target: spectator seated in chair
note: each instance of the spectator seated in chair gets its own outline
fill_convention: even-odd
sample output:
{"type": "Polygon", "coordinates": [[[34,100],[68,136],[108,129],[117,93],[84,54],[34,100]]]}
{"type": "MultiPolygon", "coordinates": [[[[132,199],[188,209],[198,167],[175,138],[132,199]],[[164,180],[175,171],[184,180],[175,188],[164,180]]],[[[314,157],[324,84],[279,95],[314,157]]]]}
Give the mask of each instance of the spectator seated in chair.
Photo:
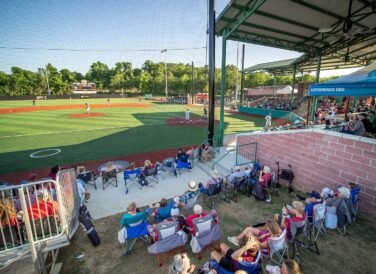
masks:
{"type": "Polygon", "coordinates": [[[238,236],[234,237],[229,237],[227,238],[229,242],[233,243],[235,246],[239,246],[239,245],[241,241],[247,234],[251,234],[258,238],[257,239],[259,244],[260,249],[266,249],[268,244],[268,241],[269,237],[277,237],[281,234],[282,230],[279,227],[275,220],[270,219],[266,221],[266,229],[260,229],[250,226],[249,226],[242,231],[238,236]]]}
{"type": "MultiPolygon", "coordinates": [[[[260,173],[258,181],[256,184],[255,195],[256,199],[265,201],[266,202],[271,202],[269,197],[266,196],[265,190],[271,186],[271,183],[273,178],[270,167],[268,166],[264,166],[263,170],[260,173]]],[[[251,188],[255,186],[253,185],[251,185],[251,188]]],[[[251,182],[254,183],[254,180],[251,182]]]]}
{"type": "Polygon", "coordinates": [[[356,211],[354,206],[351,200],[351,192],[349,188],[344,186],[340,186],[339,188],[338,186],[337,192],[334,196],[334,197],[327,200],[326,201],[326,206],[329,208],[335,208],[338,221],[338,227],[341,227],[346,224],[351,224],[353,221],[356,214],[356,211]]]}
{"type": "Polygon", "coordinates": [[[37,190],[37,201],[28,208],[28,210],[29,218],[35,220],[42,218],[42,219],[49,216],[59,215],[59,210],[58,203],[53,201],[52,202],[51,196],[46,192],[48,191],[43,191],[39,190],[38,192],[37,190]]]}
{"type": "Polygon", "coordinates": [[[57,165],[53,167],[52,167],[50,171],[50,174],[48,175],[52,180],[56,180],[56,176],[57,174],[61,169],[62,168],[58,165],[57,165]]]}
{"type": "Polygon", "coordinates": [[[282,208],[282,213],[280,214],[275,214],[273,219],[277,222],[281,229],[287,228],[287,234],[289,234],[290,230],[290,226],[291,222],[299,222],[304,221],[306,217],[305,211],[305,206],[303,202],[297,201],[293,201],[292,206],[284,205],[286,206],[282,208]]]}
{"type": "Polygon", "coordinates": [[[147,175],[147,171],[150,167],[150,169],[155,168],[155,164],[152,164],[150,160],[145,160],[143,170],[143,174],[146,175],[147,175]]]}
{"type": "Polygon", "coordinates": [[[196,232],[194,228],[193,221],[194,219],[206,216],[206,212],[202,210],[202,209],[201,205],[197,204],[196,204],[193,209],[194,214],[189,215],[186,219],[187,230],[192,231],[192,233],[194,236],[196,232]]]}
{"type": "Polygon", "coordinates": [[[185,252],[184,254],[177,254],[173,257],[173,261],[169,269],[169,270],[168,274],[191,274],[195,273],[195,267],[197,267],[193,264],[191,264],[190,260],[185,252]]]}
{"type": "Polygon", "coordinates": [[[242,247],[235,251],[225,244],[220,242],[220,254],[216,251],[211,251],[211,258],[215,260],[219,265],[221,267],[228,271],[235,272],[238,268],[238,262],[242,261],[243,262],[253,262],[256,260],[259,250],[259,246],[258,241],[253,234],[247,234],[244,238],[242,247]]]}
{"type": "Polygon", "coordinates": [[[18,224],[16,209],[11,199],[8,198],[4,196],[5,197],[0,200],[0,224],[3,228],[7,226],[14,226],[18,224]]]}
{"type": "Polygon", "coordinates": [[[296,261],[289,259],[288,259],[284,261],[281,266],[277,265],[278,266],[267,265],[266,268],[266,272],[269,274],[301,274],[301,271],[299,265],[296,261]]]}
{"type": "Polygon", "coordinates": [[[197,196],[200,194],[198,184],[196,181],[190,181],[188,184],[188,190],[182,195],[178,197],[178,202],[181,203],[185,205],[190,204],[190,201],[193,199],[197,200],[197,196]]]}
{"type": "Polygon", "coordinates": [[[321,196],[317,191],[313,191],[310,193],[308,193],[308,197],[305,200],[306,205],[305,206],[305,213],[308,217],[308,221],[311,222],[312,222],[312,218],[313,216],[314,210],[313,210],[315,205],[318,204],[322,203],[321,196]]]}
{"type": "Polygon", "coordinates": [[[189,232],[186,228],[186,219],[184,215],[182,213],[181,215],[178,207],[173,207],[170,214],[171,216],[171,220],[178,222],[179,226],[179,229],[185,231],[186,233],[190,233],[189,232]]]}
{"type": "Polygon", "coordinates": [[[149,213],[149,212],[145,210],[144,212],[139,212],[137,206],[135,202],[131,202],[128,206],[127,209],[127,213],[124,214],[121,219],[120,223],[121,225],[126,227],[129,226],[135,226],[139,224],[146,219],[149,213]]]}
{"type": "Polygon", "coordinates": [[[176,156],[176,163],[179,159],[180,161],[183,156],[185,156],[183,157],[187,156],[186,152],[183,152],[185,151],[181,148],[179,148],[176,156]]]}
{"type": "Polygon", "coordinates": [[[215,158],[215,151],[213,147],[208,143],[206,143],[204,148],[202,152],[202,157],[204,162],[206,162],[210,161],[215,158]]]}
{"type": "Polygon", "coordinates": [[[101,175],[107,176],[106,173],[114,172],[118,173],[119,171],[117,167],[112,163],[114,162],[108,162],[101,170],[101,175]]]}
{"type": "Polygon", "coordinates": [[[209,189],[210,185],[212,185],[219,184],[221,179],[221,178],[217,170],[213,170],[211,174],[211,178],[206,182],[205,187],[203,184],[199,183],[199,188],[200,192],[205,193],[208,195],[209,195],[218,194],[216,193],[209,193],[209,189]]]}
{"type": "Polygon", "coordinates": [[[243,170],[242,170],[240,166],[236,166],[232,169],[232,173],[226,177],[226,183],[232,184],[235,180],[237,178],[241,178],[246,176],[246,172],[243,170]]]}
{"type": "Polygon", "coordinates": [[[170,216],[171,210],[175,205],[175,201],[176,200],[172,199],[168,202],[168,200],[164,198],[162,198],[160,202],[155,205],[155,209],[156,209],[152,215],[155,216],[156,222],[160,222],[165,220],[167,219],[171,219],[171,214],[170,216]]]}

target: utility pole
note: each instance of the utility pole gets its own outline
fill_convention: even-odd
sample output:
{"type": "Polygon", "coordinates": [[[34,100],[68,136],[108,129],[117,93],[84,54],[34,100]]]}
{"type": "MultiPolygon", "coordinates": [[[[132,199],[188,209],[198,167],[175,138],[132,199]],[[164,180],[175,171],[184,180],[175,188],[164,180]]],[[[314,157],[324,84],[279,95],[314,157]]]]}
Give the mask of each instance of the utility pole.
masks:
{"type": "Polygon", "coordinates": [[[191,94],[191,103],[194,104],[194,98],[193,100],[194,90],[194,63],[192,60],[192,73],[191,77],[192,81],[191,94]]]}
{"type": "Polygon", "coordinates": [[[161,51],[161,53],[165,53],[165,95],[167,99],[168,94],[168,90],[167,75],[167,49],[165,49],[161,51]]]}

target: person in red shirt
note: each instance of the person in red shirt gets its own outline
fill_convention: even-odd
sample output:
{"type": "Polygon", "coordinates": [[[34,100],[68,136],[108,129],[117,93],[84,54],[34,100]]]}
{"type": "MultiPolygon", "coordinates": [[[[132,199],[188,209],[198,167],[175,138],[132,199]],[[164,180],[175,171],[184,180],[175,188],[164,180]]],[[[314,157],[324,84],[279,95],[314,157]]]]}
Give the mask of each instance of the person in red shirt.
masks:
{"type": "Polygon", "coordinates": [[[259,182],[262,186],[264,188],[268,187],[272,180],[272,175],[271,170],[269,166],[264,166],[263,170],[264,171],[260,172],[259,182]]]}
{"type": "Polygon", "coordinates": [[[10,199],[5,198],[5,199],[0,200],[0,215],[1,227],[12,226],[16,225],[18,223],[17,219],[16,210],[13,203],[10,199]]]}
{"type": "Polygon", "coordinates": [[[282,229],[285,228],[287,229],[287,233],[291,232],[290,231],[290,226],[291,222],[300,222],[304,220],[305,220],[306,216],[305,211],[304,212],[305,207],[304,203],[299,201],[293,201],[292,203],[292,207],[287,205],[286,206],[282,208],[282,214],[275,214],[274,217],[275,220],[279,225],[282,229]]]}
{"type": "Polygon", "coordinates": [[[206,214],[202,209],[202,207],[198,204],[196,204],[193,209],[194,213],[195,214],[189,215],[186,219],[186,223],[189,228],[190,228],[194,236],[196,232],[194,228],[193,221],[193,220],[197,218],[206,216],[206,214]]]}
{"type": "Polygon", "coordinates": [[[29,218],[32,220],[37,220],[41,218],[44,218],[48,216],[58,215],[58,208],[56,204],[55,204],[50,200],[44,200],[43,197],[44,196],[42,192],[38,192],[37,195],[38,195],[38,199],[36,203],[32,204],[28,209],[29,218]]]}
{"type": "Polygon", "coordinates": [[[250,263],[255,261],[259,250],[259,246],[258,241],[255,236],[251,234],[245,235],[243,240],[244,244],[241,248],[235,251],[228,246],[224,243],[220,243],[221,254],[216,251],[211,251],[211,258],[217,261],[220,266],[225,269],[231,272],[235,272],[238,268],[238,262],[246,262],[250,263]]]}

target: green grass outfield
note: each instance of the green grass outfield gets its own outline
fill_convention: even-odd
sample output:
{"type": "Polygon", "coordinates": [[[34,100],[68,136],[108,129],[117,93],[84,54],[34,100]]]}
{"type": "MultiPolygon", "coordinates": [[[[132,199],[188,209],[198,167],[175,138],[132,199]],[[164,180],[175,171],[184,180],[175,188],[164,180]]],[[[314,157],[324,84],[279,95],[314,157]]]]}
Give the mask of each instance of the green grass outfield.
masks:
{"type": "MultiPolygon", "coordinates": [[[[0,114],[0,174],[4,173],[49,167],[56,164],[67,165],[73,163],[104,159],[112,157],[116,157],[188,145],[199,144],[207,138],[207,126],[200,126],[183,127],[166,124],[166,120],[178,117],[184,117],[185,105],[168,105],[142,100],[142,103],[150,104],[149,108],[114,107],[91,109],[92,113],[102,112],[106,116],[74,119],[68,115],[84,113],[84,103],[88,102],[92,104],[106,104],[108,99],[73,99],[71,100],[44,100],[35,102],[37,106],[51,106],[75,104],[82,104],[82,109],[67,109],[6,114],[0,114]],[[33,152],[51,148],[61,149],[61,153],[54,156],[34,159],[29,156],[33,152]]],[[[235,133],[260,129],[264,124],[264,117],[258,118],[226,113],[225,118],[225,134],[235,133]]],[[[0,101],[0,108],[32,107],[32,100],[25,101],[0,101]]],[[[111,103],[139,103],[138,99],[111,99],[111,103]]],[[[192,118],[203,115],[203,109],[199,107],[191,107],[192,118]]]]}

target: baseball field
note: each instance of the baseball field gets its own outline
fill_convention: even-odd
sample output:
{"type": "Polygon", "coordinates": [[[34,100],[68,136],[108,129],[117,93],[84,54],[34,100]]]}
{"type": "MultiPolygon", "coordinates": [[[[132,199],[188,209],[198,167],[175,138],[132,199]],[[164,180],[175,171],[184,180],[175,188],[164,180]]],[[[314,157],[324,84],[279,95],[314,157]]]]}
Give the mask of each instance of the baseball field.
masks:
{"type": "MultiPolygon", "coordinates": [[[[65,100],[37,100],[34,105],[32,101],[0,101],[0,180],[6,180],[9,175],[49,168],[57,164],[70,167],[76,164],[101,163],[113,159],[121,159],[134,161],[135,157],[141,161],[161,153],[170,153],[177,148],[201,144],[207,137],[207,120],[203,118],[203,106],[174,105],[136,99],[105,99],[79,99],[65,100]],[[192,122],[188,123],[184,120],[184,112],[188,106],[192,122]],[[90,103],[90,114],[86,114],[85,103],[90,103]]],[[[264,124],[264,118],[233,113],[225,113],[225,134],[235,133],[260,129],[264,124]]]]}

